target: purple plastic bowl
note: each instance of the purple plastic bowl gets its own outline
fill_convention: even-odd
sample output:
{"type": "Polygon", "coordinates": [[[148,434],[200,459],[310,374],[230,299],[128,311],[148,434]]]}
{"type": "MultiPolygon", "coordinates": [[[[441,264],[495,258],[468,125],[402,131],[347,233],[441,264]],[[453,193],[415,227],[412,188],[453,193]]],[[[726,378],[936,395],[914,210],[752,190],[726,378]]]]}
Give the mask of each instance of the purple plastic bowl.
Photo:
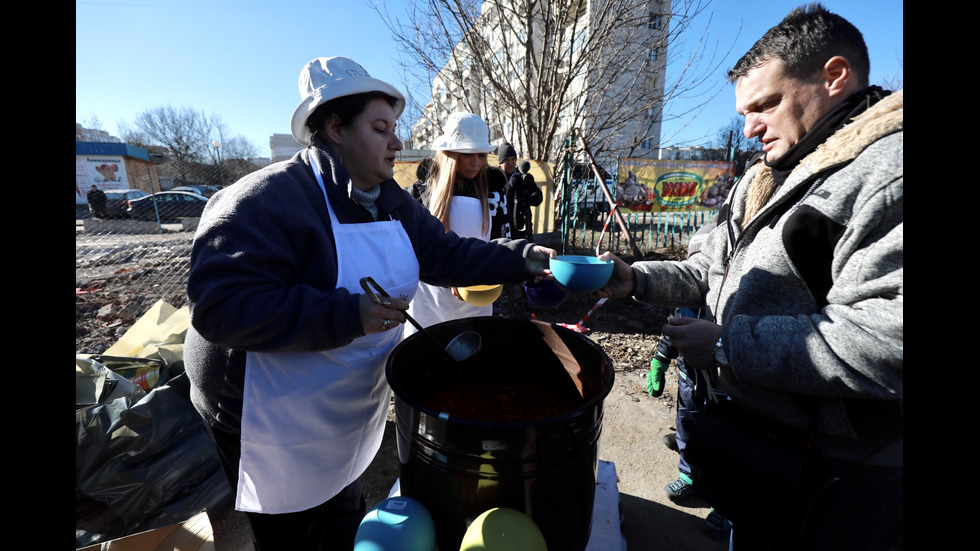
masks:
{"type": "Polygon", "coordinates": [[[567,298],[567,292],[562,289],[553,281],[548,280],[544,280],[539,283],[535,283],[531,281],[525,283],[524,288],[525,294],[529,303],[533,308],[544,309],[558,308],[567,298]]]}

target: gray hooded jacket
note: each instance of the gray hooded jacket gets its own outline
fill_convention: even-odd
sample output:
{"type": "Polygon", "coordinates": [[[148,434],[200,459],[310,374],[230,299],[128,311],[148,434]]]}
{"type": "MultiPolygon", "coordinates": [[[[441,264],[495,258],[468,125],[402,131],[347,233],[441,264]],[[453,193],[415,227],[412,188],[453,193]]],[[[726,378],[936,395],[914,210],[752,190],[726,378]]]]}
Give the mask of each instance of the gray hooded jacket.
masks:
{"type": "Polygon", "coordinates": [[[770,169],[760,162],[750,168],[732,191],[719,213],[719,226],[708,235],[699,255],[678,262],[640,262],[633,264],[636,301],[673,307],[705,306],[719,325],[730,367],[715,370],[716,383],[741,407],[801,430],[815,426],[818,434],[852,438],[870,438],[902,431],[903,380],[903,91],[890,94],[839,130],[802,161],[756,216],[743,226],[744,201],[751,182],[758,178],[772,178],[770,169]]]}

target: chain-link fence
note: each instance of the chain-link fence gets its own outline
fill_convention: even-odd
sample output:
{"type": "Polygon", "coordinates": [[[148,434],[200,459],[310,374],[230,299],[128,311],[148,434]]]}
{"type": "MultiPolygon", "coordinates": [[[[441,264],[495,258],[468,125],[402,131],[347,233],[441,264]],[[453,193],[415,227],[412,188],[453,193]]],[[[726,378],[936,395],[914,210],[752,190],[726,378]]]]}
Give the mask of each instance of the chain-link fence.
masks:
{"type": "Polygon", "coordinates": [[[180,224],[163,224],[157,233],[134,233],[128,228],[115,231],[113,227],[127,226],[127,221],[112,221],[99,227],[97,231],[85,231],[85,226],[76,224],[76,353],[101,353],[112,344],[159,299],[179,308],[187,303],[186,290],[193,230],[180,224]]]}
{"type": "Polygon", "coordinates": [[[182,173],[173,161],[159,166],[160,179],[152,189],[131,178],[129,188],[117,181],[105,181],[95,184],[105,195],[105,203],[100,202],[97,194],[86,194],[87,203],[76,203],[76,354],[101,353],[114,344],[125,331],[158,301],[162,300],[178,309],[187,304],[186,289],[192,241],[203,208],[231,167],[219,165],[195,165],[191,171],[185,165],[182,177],[170,179],[161,176],[182,173]]]}
{"type": "MultiPolygon", "coordinates": [[[[114,344],[127,329],[160,299],[178,309],[187,304],[186,289],[192,241],[203,206],[216,187],[210,184],[191,184],[187,186],[169,186],[166,191],[152,194],[136,189],[128,199],[119,191],[110,189],[106,192],[118,202],[106,206],[109,212],[97,217],[87,204],[76,205],[76,353],[100,353],[114,344]]],[[[608,203],[598,189],[582,187],[570,192],[567,223],[561,232],[561,249],[568,253],[594,250],[601,240],[601,250],[610,250],[625,258],[633,255],[616,217],[610,217],[608,203]]],[[[621,211],[622,219],[636,246],[645,254],[660,248],[686,247],[691,235],[715,215],[715,211],[657,213],[621,211]]],[[[199,181],[218,181],[218,167],[212,165],[210,174],[198,166],[199,181]]],[[[560,218],[553,229],[558,230],[562,224],[560,218]]]]}

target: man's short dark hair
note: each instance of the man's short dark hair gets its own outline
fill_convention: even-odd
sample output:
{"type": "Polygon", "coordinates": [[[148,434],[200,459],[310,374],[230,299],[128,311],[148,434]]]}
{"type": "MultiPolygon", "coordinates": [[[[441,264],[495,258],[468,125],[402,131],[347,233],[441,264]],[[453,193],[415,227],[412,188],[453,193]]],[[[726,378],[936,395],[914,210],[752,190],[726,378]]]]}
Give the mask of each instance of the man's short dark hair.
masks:
{"type": "Polygon", "coordinates": [[[852,24],[842,17],[829,11],[821,3],[812,3],[794,9],[777,25],[769,29],[735,65],[728,73],[728,80],[733,83],[753,69],[773,59],[778,59],[784,62],[788,75],[802,80],[810,77],[819,71],[830,58],[840,55],[846,58],[861,84],[867,87],[870,71],[870,63],[866,45],[861,32],[852,24]]]}

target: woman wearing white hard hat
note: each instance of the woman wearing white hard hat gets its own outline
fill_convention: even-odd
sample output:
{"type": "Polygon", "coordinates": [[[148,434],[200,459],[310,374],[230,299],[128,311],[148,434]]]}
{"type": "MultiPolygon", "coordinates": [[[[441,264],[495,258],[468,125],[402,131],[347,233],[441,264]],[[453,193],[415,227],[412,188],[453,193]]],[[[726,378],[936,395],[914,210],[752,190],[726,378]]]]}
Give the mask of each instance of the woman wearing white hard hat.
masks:
{"type": "MultiPolygon", "coordinates": [[[[472,113],[459,112],[450,114],[444,126],[444,133],[433,142],[431,148],[436,151],[419,201],[442,222],[447,232],[451,231],[462,237],[473,237],[486,241],[502,237],[510,237],[506,208],[505,179],[500,171],[490,169],[487,163],[487,155],[498,147],[489,143],[489,127],[483,119],[472,113]]],[[[424,327],[455,319],[492,315],[492,304],[466,302],[456,288],[420,283],[416,296],[409,308],[408,313],[424,327]]],[[[406,338],[416,332],[416,327],[405,324],[404,329],[406,338]]]]}
{"type": "Polygon", "coordinates": [[[381,444],[390,394],[384,374],[385,359],[401,337],[404,314],[420,280],[442,285],[469,285],[552,277],[546,267],[555,251],[519,240],[492,244],[453,235],[392,179],[395,156],[402,147],[394,128],[405,98],[390,85],[373,78],[352,59],[335,57],[314,59],[302,69],[298,82],[302,100],[292,116],[292,135],[307,148],[290,159],[256,171],[216,194],[205,209],[194,241],[188,284],[191,318],[184,349],[185,368],[191,382],[191,399],[210,431],[226,473],[236,492],[236,510],[244,511],[251,524],[256,550],[351,549],[358,524],[366,511],[360,480],[381,444]],[[377,302],[359,286],[369,276],[391,296],[377,302]]]}

